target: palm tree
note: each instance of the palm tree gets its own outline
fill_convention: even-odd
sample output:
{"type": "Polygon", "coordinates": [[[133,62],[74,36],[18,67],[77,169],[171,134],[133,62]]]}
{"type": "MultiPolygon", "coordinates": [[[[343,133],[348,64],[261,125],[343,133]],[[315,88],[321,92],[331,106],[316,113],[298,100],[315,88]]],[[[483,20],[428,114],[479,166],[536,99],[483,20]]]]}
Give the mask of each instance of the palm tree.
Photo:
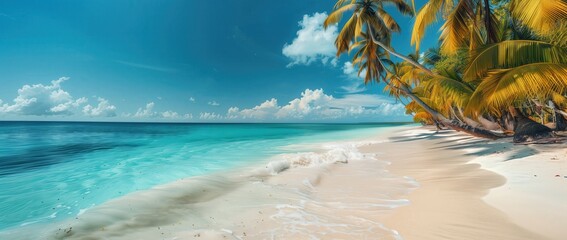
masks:
{"type": "MultiPolygon", "coordinates": [[[[487,114],[492,116],[503,117],[508,114],[514,115],[516,120],[515,141],[523,140],[526,134],[549,136],[550,130],[526,117],[520,107],[550,100],[557,101],[561,107],[567,100],[565,96],[567,89],[567,52],[566,47],[567,33],[558,29],[567,26],[567,6],[564,0],[519,0],[503,1],[493,12],[489,1],[471,0],[431,0],[423,6],[417,15],[412,35],[412,43],[418,46],[426,27],[438,17],[439,13],[443,13],[446,22],[442,25],[441,44],[441,53],[446,53],[468,48],[470,60],[463,74],[463,80],[475,89],[465,105],[465,114],[474,117],[487,114]],[[496,19],[495,11],[500,18],[496,19]],[[557,31],[550,31],[553,27],[557,31]]],[[[554,112],[562,113],[562,111],[554,108],[554,112]]]]}
{"type": "Polygon", "coordinates": [[[391,37],[391,32],[396,32],[400,30],[399,26],[393,18],[383,8],[384,3],[394,3],[402,14],[412,15],[412,8],[402,0],[338,0],[334,7],[334,11],[329,15],[325,22],[325,26],[339,22],[345,12],[352,11],[353,13],[341,30],[335,42],[337,49],[337,55],[356,49],[358,49],[353,62],[359,67],[360,71],[366,69],[365,83],[371,80],[380,81],[384,81],[390,86],[402,92],[420,106],[435,119],[444,125],[456,130],[465,132],[477,136],[494,139],[500,137],[496,134],[486,130],[473,128],[463,123],[455,122],[450,120],[434,109],[413,93],[410,86],[401,82],[399,76],[387,80],[385,72],[389,71],[382,60],[379,53],[383,51],[401,58],[408,63],[418,68],[419,71],[431,76],[440,76],[413,59],[396,52],[389,46],[391,37]],[[393,84],[394,81],[399,81],[397,85],[393,84]]]}
{"type": "Polygon", "coordinates": [[[413,16],[413,8],[403,0],[337,0],[332,13],[327,18],[324,23],[325,27],[339,22],[345,12],[351,11],[353,12],[351,16],[344,25],[336,40],[337,56],[350,50],[350,47],[362,33],[367,34],[373,42],[389,53],[433,75],[434,73],[426,67],[399,53],[390,47],[391,33],[400,31],[401,29],[398,24],[394,19],[384,8],[384,3],[390,3],[395,5],[400,13],[404,15],[413,16]]]}
{"type": "Polygon", "coordinates": [[[514,132],[516,139],[521,139],[525,132],[540,135],[551,130],[526,117],[530,115],[535,119],[539,119],[543,123],[545,114],[539,110],[537,114],[529,111],[531,105],[535,104],[537,108],[544,108],[543,103],[551,102],[551,110],[557,113],[555,121],[558,125],[564,120],[561,114],[566,113],[560,109],[565,107],[567,88],[567,9],[566,4],[555,1],[518,1],[510,1],[512,11],[507,8],[498,9],[501,13],[501,19],[500,41],[478,47],[470,51],[468,65],[463,75],[464,79],[477,87],[468,104],[465,112],[474,116],[481,114],[490,114],[498,117],[507,114],[514,114],[516,119],[520,119],[514,132]],[[533,16],[527,20],[514,21],[519,13],[514,11],[514,6],[520,6],[524,8],[520,17],[533,16]],[[550,19],[558,19],[551,24],[540,18],[548,14],[550,19]],[[539,2],[544,4],[536,8],[527,2],[539,2]],[[554,32],[545,32],[545,28],[554,25],[554,32]],[[547,8],[551,6],[556,7],[559,11],[547,8]],[[539,18],[540,22],[536,24],[532,23],[539,18]]]}

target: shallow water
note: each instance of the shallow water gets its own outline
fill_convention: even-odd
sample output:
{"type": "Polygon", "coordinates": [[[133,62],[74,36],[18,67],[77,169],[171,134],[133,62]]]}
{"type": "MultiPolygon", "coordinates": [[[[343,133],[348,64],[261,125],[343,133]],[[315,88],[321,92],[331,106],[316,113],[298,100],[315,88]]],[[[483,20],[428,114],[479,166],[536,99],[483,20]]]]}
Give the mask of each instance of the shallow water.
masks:
{"type": "MultiPolygon", "coordinates": [[[[281,154],[289,154],[307,150],[299,147],[317,143],[367,137],[398,124],[160,124],[138,123],[73,123],[51,122],[0,122],[0,231],[17,231],[20,227],[56,223],[76,218],[88,209],[138,190],[143,190],[184,178],[208,175],[214,173],[267,162],[272,157],[281,154]]],[[[281,170],[272,170],[270,174],[281,170]]]]}

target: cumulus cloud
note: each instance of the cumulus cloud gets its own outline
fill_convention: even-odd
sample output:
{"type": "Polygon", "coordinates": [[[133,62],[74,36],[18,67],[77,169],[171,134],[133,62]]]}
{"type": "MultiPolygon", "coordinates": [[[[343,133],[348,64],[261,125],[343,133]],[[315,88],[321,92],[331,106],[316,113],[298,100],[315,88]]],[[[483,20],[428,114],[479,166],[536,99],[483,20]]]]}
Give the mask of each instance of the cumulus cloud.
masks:
{"type": "MultiPolygon", "coordinates": [[[[107,99],[100,97],[95,97],[95,102],[91,103],[89,99],[85,97],[75,98],[68,92],[62,88],[62,84],[70,78],[63,77],[46,84],[42,84],[24,85],[17,91],[18,95],[14,98],[12,102],[7,102],[0,99],[0,116],[26,116],[30,115],[37,116],[71,116],[67,119],[82,119],[81,117],[101,118],[118,116],[117,107],[107,99]]],[[[138,108],[135,114],[127,113],[120,113],[121,118],[160,119],[170,120],[175,119],[192,119],[193,115],[189,113],[183,114],[170,110],[162,112],[154,110],[155,102],[149,102],[144,107],[138,108]]],[[[161,96],[156,99],[163,99],[161,96]]]]}
{"type": "Polygon", "coordinates": [[[164,111],[166,112],[162,112],[161,115],[164,118],[172,119],[176,119],[180,118],[179,114],[177,112],[173,111],[164,111]]]}
{"type": "Polygon", "coordinates": [[[292,60],[288,67],[299,64],[304,65],[310,65],[311,63],[319,61],[324,64],[330,64],[336,67],[337,61],[336,56],[336,48],[334,44],[335,40],[338,35],[338,29],[337,25],[332,25],[325,29],[324,30],[323,23],[327,17],[327,13],[316,13],[312,15],[304,15],[302,21],[299,22],[300,29],[297,33],[296,37],[291,44],[286,43],[282,50],[283,55],[284,55],[292,60]]]}
{"type": "Polygon", "coordinates": [[[148,102],[144,108],[138,108],[137,112],[134,115],[134,117],[141,118],[146,118],[153,117],[157,115],[157,113],[153,111],[155,104],[154,102],[150,102],[149,104],[148,102]]]}
{"type": "Polygon", "coordinates": [[[195,98],[194,97],[190,97],[189,100],[189,101],[194,102],[195,102],[195,98]]]}
{"type": "Polygon", "coordinates": [[[82,111],[84,115],[92,117],[114,117],[117,115],[116,112],[116,107],[113,105],[107,100],[99,97],[97,100],[98,100],[98,104],[95,108],[95,106],[88,105],[84,106],[82,111]]]}
{"type": "Polygon", "coordinates": [[[366,90],[364,86],[364,77],[366,74],[366,70],[361,71],[359,75],[359,70],[354,66],[352,62],[348,61],[346,62],[345,62],[342,68],[344,74],[346,78],[347,84],[341,87],[344,90],[348,93],[358,93],[366,90]]]}
{"type": "Polygon", "coordinates": [[[306,89],[302,94],[301,92],[301,97],[294,99],[284,106],[276,113],[276,117],[281,118],[303,118],[308,115],[314,112],[315,115],[328,115],[326,107],[330,105],[329,103],[334,99],[333,97],[324,93],[322,89],[318,89],[314,90],[306,89]]]}
{"type": "MultiPolygon", "coordinates": [[[[265,119],[276,114],[280,109],[279,105],[278,107],[277,99],[273,98],[271,100],[267,100],[259,105],[251,109],[245,109],[239,112],[240,115],[244,118],[261,119],[265,119]]],[[[229,108],[229,112],[230,114],[230,110],[229,108]]]]}
{"type": "Polygon", "coordinates": [[[219,106],[220,104],[218,102],[214,101],[210,101],[209,103],[208,101],[208,105],[215,106],[219,106]]]}
{"type": "Polygon", "coordinates": [[[330,95],[325,94],[322,88],[314,90],[307,89],[301,93],[301,97],[292,100],[287,104],[282,106],[278,105],[277,99],[272,98],[250,109],[240,109],[236,107],[229,108],[227,115],[227,119],[245,119],[268,120],[300,120],[298,119],[309,120],[334,119],[348,117],[375,116],[404,116],[404,106],[398,103],[394,103],[389,99],[377,95],[363,94],[354,94],[346,95],[341,98],[336,98],[330,95]]]}
{"type": "Polygon", "coordinates": [[[73,98],[69,93],[61,88],[61,84],[70,78],[67,77],[63,77],[52,81],[50,85],[37,84],[31,85],[25,85],[18,90],[18,96],[13,100],[13,104],[5,103],[0,106],[0,113],[10,113],[24,115],[34,115],[38,116],[55,115],[69,115],[73,114],[73,111],[87,102],[87,98],[82,97],[77,99],[73,98]]]}

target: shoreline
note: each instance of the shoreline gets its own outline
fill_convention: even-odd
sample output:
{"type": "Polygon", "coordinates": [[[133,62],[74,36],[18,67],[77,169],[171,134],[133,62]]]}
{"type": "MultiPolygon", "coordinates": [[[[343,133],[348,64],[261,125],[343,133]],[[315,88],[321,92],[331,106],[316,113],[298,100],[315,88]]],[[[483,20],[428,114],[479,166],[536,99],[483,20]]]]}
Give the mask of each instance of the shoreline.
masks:
{"type": "Polygon", "coordinates": [[[567,234],[560,224],[567,221],[567,216],[561,216],[567,209],[562,200],[567,199],[567,178],[550,178],[548,174],[555,171],[567,174],[567,159],[562,148],[555,146],[516,146],[503,140],[489,141],[450,131],[435,132],[425,127],[399,126],[378,131],[375,136],[321,143],[318,149],[310,149],[316,145],[289,145],[290,148],[313,151],[279,155],[262,166],[250,166],[220,173],[183,179],[146,190],[135,192],[94,207],[73,219],[49,225],[23,227],[18,231],[22,239],[96,239],[101,238],[124,239],[253,239],[280,238],[307,239],[311,238],[419,240],[438,239],[558,239],[567,234]],[[557,170],[536,160],[542,156],[552,158],[557,170]],[[531,191],[539,191],[537,199],[528,197],[531,191]],[[539,176],[536,181],[525,176],[530,174],[539,176]],[[29,231],[37,232],[38,236],[26,235],[29,231]],[[539,220],[535,224],[532,215],[539,220]]]}
{"type": "Polygon", "coordinates": [[[374,154],[363,154],[358,151],[358,146],[381,143],[373,136],[408,126],[380,129],[370,134],[346,140],[329,141],[315,144],[285,146],[300,150],[295,153],[277,155],[263,163],[213,174],[183,179],[146,190],[134,192],[88,209],[82,214],[67,220],[50,224],[25,226],[3,234],[20,239],[105,239],[149,239],[166,238],[189,239],[263,239],[282,236],[295,239],[320,237],[322,233],[342,239],[371,238],[375,236],[389,236],[395,233],[382,226],[374,215],[408,203],[403,199],[391,197],[405,194],[416,185],[411,179],[391,175],[383,170],[388,163],[375,158],[374,154]],[[372,194],[365,188],[351,188],[353,184],[361,187],[369,183],[381,183],[370,188],[372,194]],[[37,235],[29,236],[30,231],[37,235]],[[337,215],[336,210],[343,213],[337,215]]]}
{"type": "Polygon", "coordinates": [[[557,145],[530,146],[513,144],[505,139],[492,141],[477,138],[451,131],[443,131],[436,133],[430,129],[423,127],[405,131],[391,137],[391,141],[384,146],[371,146],[362,150],[368,152],[382,152],[382,157],[392,158],[399,156],[387,169],[395,174],[413,176],[420,184],[420,188],[406,196],[411,203],[394,211],[383,219],[386,226],[399,232],[406,239],[558,239],[563,239],[567,232],[563,225],[567,220],[567,205],[563,203],[567,196],[567,178],[562,177],[567,174],[567,159],[565,155],[565,149],[557,145]],[[395,153],[403,148],[403,157],[395,153]],[[554,160],[541,161],[546,158],[554,160]],[[560,174],[561,178],[554,176],[560,174]]]}

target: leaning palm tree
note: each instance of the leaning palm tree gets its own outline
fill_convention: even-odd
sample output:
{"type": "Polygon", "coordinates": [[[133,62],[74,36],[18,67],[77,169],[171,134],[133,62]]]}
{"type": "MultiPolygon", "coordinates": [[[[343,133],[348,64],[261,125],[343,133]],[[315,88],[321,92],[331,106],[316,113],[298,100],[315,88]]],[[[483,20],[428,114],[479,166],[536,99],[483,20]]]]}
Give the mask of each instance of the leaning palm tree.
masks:
{"type": "Polygon", "coordinates": [[[356,49],[363,49],[364,54],[356,54],[354,62],[359,67],[360,71],[366,69],[366,79],[372,79],[376,81],[384,81],[392,87],[395,87],[418,104],[433,117],[444,125],[459,131],[463,131],[476,136],[494,139],[500,137],[496,134],[486,130],[473,128],[465,124],[452,121],[447,118],[427,104],[411,91],[411,87],[401,82],[398,86],[394,86],[391,81],[400,81],[399,76],[388,81],[385,77],[388,69],[384,67],[384,63],[376,52],[384,51],[395,56],[399,57],[408,63],[416,67],[428,75],[435,76],[439,75],[409,57],[405,56],[394,51],[390,46],[391,33],[400,31],[400,27],[396,22],[391,15],[386,12],[384,8],[384,3],[393,3],[402,14],[412,15],[412,8],[402,0],[338,0],[335,5],[334,10],[328,17],[324,23],[325,27],[339,22],[345,12],[352,11],[352,15],[342,28],[335,42],[337,49],[337,55],[356,49]]]}
{"type": "Polygon", "coordinates": [[[567,71],[564,33],[555,34],[549,29],[564,26],[567,18],[567,6],[564,0],[509,0],[511,11],[507,5],[499,5],[498,9],[501,22],[497,23],[489,0],[431,0],[418,12],[412,35],[412,43],[418,46],[426,27],[431,24],[442,12],[445,20],[441,29],[441,53],[453,53],[460,49],[469,49],[470,60],[462,78],[475,89],[465,107],[465,114],[475,117],[484,114],[500,117],[507,114],[516,115],[515,141],[525,139],[523,132],[532,132],[536,135],[547,135],[550,130],[524,116],[518,107],[526,106],[531,102],[544,102],[550,99],[560,102],[565,102],[567,83],[567,71]],[[554,35],[555,41],[541,41],[542,35],[554,35]]]}

